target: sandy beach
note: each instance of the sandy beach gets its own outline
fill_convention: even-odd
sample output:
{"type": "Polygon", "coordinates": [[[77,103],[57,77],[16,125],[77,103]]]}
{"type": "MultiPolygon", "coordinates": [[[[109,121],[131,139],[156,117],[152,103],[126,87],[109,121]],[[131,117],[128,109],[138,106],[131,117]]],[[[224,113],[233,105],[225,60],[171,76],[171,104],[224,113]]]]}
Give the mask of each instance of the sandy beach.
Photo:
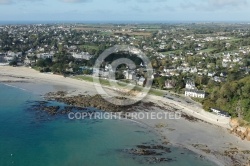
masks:
{"type": "MultiPolygon", "coordinates": [[[[173,108],[195,118],[200,119],[192,121],[184,118],[173,120],[163,120],[141,119],[137,121],[157,131],[162,137],[162,142],[168,142],[173,145],[184,147],[197,153],[203,158],[206,158],[213,161],[218,165],[246,165],[246,166],[250,164],[250,142],[242,140],[238,137],[230,133],[229,118],[220,117],[206,112],[198,105],[181,103],[176,101],[161,97],[148,95],[144,100],[153,102],[160,106],[160,107],[149,109],[148,112],[168,112],[173,108]]],[[[89,82],[68,78],[58,75],[40,73],[32,69],[23,67],[18,67],[0,66],[0,83],[11,85],[18,83],[19,87],[29,91],[39,93],[43,95],[50,91],[67,91],[69,95],[87,94],[92,95],[97,94],[96,90],[93,84],[89,82]],[[37,86],[31,86],[35,84],[46,85],[48,86],[47,90],[41,89],[37,89],[37,86]]],[[[112,92],[112,89],[107,87],[105,90],[112,92]]]]}

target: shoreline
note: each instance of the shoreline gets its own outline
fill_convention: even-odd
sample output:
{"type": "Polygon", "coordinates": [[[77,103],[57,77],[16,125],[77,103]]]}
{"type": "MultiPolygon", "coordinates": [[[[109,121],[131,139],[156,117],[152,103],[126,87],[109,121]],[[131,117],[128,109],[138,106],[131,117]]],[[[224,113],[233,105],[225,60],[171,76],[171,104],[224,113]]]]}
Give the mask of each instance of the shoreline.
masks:
{"type": "MultiPolygon", "coordinates": [[[[141,120],[135,120],[135,122],[145,125],[157,133],[168,142],[172,145],[188,149],[199,155],[203,156],[207,159],[219,165],[235,165],[234,159],[247,165],[250,160],[247,154],[243,155],[242,152],[246,150],[250,149],[250,143],[246,141],[243,141],[239,138],[229,133],[228,129],[230,129],[229,123],[229,119],[221,118],[217,121],[212,115],[206,116],[206,112],[204,112],[198,107],[193,107],[189,105],[183,105],[176,101],[149,95],[143,100],[150,101],[165,108],[165,110],[155,109],[149,111],[153,112],[166,111],[171,107],[196,118],[201,119],[196,122],[191,122],[185,119],[178,121],[172,120],[166,121],[145,119],[141,120]],[[231,156],[224,156],[225,152],[231,149],[236,148],[240,151],[238,154],[231,156]],[[164,124],[164,126],[159,128],[155,126],[159,124],[164,124]],[[244,155],[244,159],[240,158],[244,155]],[[209,151],[211,153],[205,153],[209,151]]],[[[69,96],[75,96],[81,94],[95,95],[96,93],[94,86],[90,82],[82,81],[57,75],[40,73],[32,69],[21,67],[16,68],[7,66],[0,66],[0,83],[12,84],[23,83],[22,87],[17,88],[25,89],[26,84],[47,84],[53,87],[56,92],[61,90],[69,92],[69,96]]],[[[37,88],[35,87],[29,87],[31,92],[37,88]]],[[[111,92],[113,90],[107,87],[107,90],[111,92]]],[[[47,93],[41,89],[40,92],[47,93]]]]}

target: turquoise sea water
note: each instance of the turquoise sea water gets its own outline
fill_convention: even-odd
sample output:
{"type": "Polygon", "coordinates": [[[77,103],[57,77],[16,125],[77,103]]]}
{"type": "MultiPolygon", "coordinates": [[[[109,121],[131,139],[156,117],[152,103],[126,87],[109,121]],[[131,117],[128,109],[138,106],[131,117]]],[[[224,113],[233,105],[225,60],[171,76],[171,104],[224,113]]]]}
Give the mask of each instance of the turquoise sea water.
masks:
{"type": "MultiPolygon", "coordinates": [[[[160,144],[159,139],[155,133],[144,127],[130,121],[120,120],[91,120],[71,121],[62,116],[53,120],[49,118],[45,120],[40,119],[32,112],[29,109],[34,101],[42,100],[41,96],[19,89],[0,84],[0,166],[10,166],[14,165],[19,166],[131,166],[150,165],[143,162],[143,157],[135,157],[121,152],[122,149],[132,148],[143,143],[156,144],[160,144]]],[[[164,157],[175,159],[175,161],[151,165],[162,166],[192,166],[194,165],[207,166],[215,165],[199,158],[195,154],[183,149],[171,148],[172,153],[167,154],[164,157]]],[[[54,105],[60,105],[60,103],[50,103],[54,105]]]]}

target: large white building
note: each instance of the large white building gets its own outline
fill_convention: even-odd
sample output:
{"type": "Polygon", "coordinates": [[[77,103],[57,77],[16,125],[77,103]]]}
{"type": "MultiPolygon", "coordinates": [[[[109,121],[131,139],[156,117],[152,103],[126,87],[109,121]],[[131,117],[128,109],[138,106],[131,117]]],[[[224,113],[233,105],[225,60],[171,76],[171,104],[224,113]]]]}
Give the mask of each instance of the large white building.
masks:
{"type": "Polygon", "coordinates": [[[51,59],[52,59],[54,55],[54,53],[43,53],[35,55],[38,57],[36,58],[44,59],[48,59],[46,58],[51,59]]]}
{"type": "Polygon", "coordinates": [[[194,82],[190,80],[189,79],[186,83],[185,96],[197,98],[205,98],[206,93],[204,93],[206,92],[202,90],[198,90],[196,87],[194,82]]]}
{"type": "Polygon", "coordinates": [[[9,50],[5,56],[4,55],[4,59],[6,62],[10,62],[15,58],[17,58],[22,56],[22,52],[19,52],[15,53],[10,51],[9,50]]]}
{"type": "Polygon", "coordinates": [[[135,80],[136,79],[136,75],[134,71],[126,70],[124,73],[125,78],[128,80],[135,80]]]}
{"type": "Polygon", "coordinates": [[[84,60],[90,60],[92,57],[92,55],[91,55],[87,52],[75,53],[75,51],[72,55],[74,58],[84,60]]]}
{"type": "Polygon", "coordinates": [[[205,91],[201,90],[191,89],[186,89],[185,92],[185,96],[187,96],[197,98],[205,98],[205,91]]]}

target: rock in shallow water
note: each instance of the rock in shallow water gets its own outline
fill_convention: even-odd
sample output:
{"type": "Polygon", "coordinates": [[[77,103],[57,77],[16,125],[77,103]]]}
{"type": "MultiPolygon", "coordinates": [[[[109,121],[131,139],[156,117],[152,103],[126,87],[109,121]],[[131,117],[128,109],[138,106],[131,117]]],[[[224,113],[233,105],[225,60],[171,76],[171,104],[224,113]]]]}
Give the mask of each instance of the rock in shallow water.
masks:
{"type": "Polygon", "coordinates": [[[136,148],[126,149],[122,150],[123,153],[127,154],[132,155],[131,157],[141,163],[145,163],[154,164],[164,162],[169,162],[174,161],[174,159],[168,158],[163,156],[167,154],[167,153],[171,153],[171,152],[170,148],[160,145],[137,145],[136,148]],[[160,156],[162,157],[159,157],[160,156]]]}

